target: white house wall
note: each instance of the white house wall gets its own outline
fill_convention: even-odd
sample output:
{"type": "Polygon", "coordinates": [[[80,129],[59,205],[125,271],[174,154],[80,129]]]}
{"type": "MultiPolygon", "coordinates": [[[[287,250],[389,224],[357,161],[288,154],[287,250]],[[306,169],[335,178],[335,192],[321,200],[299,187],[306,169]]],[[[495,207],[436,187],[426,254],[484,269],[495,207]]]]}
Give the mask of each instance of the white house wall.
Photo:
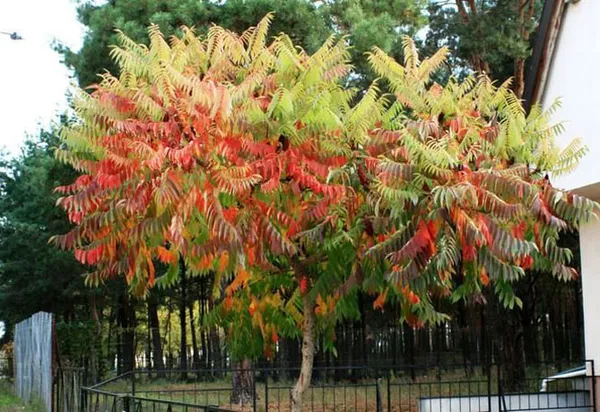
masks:
{"type": "Polygon", "coordinates": [[[576,2],[571,0],[566,8],[550,69],[542,101],[545,108],[557,98],[561,98],[562,106],[554,116],[556,121],[565,120],[566,132],[561,136],[560,143],[564,146],[574,137],[582,137],[590,150],[575,172],[567,176],[552,179],[554,186],[567,189],[576,189],[600,182],[600,21],[600,0],[580,0],[576,2]]]}

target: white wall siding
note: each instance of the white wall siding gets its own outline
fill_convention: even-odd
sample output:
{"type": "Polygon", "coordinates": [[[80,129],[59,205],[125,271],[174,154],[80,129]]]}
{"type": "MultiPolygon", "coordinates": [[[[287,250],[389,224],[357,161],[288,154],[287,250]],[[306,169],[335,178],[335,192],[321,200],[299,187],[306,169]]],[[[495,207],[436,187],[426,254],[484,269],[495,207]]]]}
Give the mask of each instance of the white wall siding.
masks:
{"type": "Polygon", "coordinates": [[[568,189],[575,189],[600,182],[600,4],[600,0],[582,0],[575,2],[571,1],[567,6],[551,65],[543,99],[543,106],[547,107],[557,98],[561,98],[563,106],[555,115],[555,121],[565,120],[566,131],[561,137],[561,145],[565,145],[574,137],[582,137],[590,152],[583,160],[575,172],[566,176],[553,179],[553,186],[568,189]]]}
{"type": "Polygon", "coordinates": [[[517,394],[508,394],[504,396],[504,400],[499,399],[497,395],[485,396],[446,397],[436,398],[419,398],[419,412],[497,412],[505,410],[508,411],[532,411],[557,412],[591,412],[593,408],[591,405],[590,395],[588,391],[579,391],[577,392],[545,393],[517,394]]]}

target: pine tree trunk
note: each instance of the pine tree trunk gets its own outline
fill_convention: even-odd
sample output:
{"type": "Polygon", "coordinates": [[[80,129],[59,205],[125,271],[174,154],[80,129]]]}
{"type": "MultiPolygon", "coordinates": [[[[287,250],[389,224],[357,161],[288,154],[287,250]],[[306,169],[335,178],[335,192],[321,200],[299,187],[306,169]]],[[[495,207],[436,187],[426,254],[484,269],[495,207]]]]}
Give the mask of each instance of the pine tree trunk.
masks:
{"type": "Polygon", "coordinates": [[[522,389],[525,379],[525,370],[526,366],[524,340],[522,324],[517,314],[510,310],[505,309],[502,318],[503,354],[504,381],[503,382],[505,391],[513,391],[522,389]]]}
{"type": "Polygon", "coordinates": [[[134,370],[134,339],[135,317],[135,310],[126,290],[119,298],[118,323],[121,340],[118,367],[118,372],[122,373],[134,370]]]}
{"type": "Polygon", "coordinates": [[[99,371],[101,347],[102,326],[96,300],[96,296],[92,293],[90,300],[91,316],[95,325],[95,342],[90,347],[88,374],[88,379],[92,382],[96,382],[98,379],[100,371],[99,371]]]}
{"type": "Polygon", "coordinates": [[[473,371],[471,357],[471,332],[469,327],[468,318],[468,309],[463,301],[458,303],[458,320],[460,328],[461,334],[461,344],[463,364],[466,376],[469,377],[473,374],[473,371]]]}
{"type": "Polygon", "coordinates": [[[408,363],[411,367],[410,366],[411,379],[414,381],[416,378],[416,372],[414,366],[416,365],[415,346],[415,335],[413,327],[407,324],[408,323],[403,323],[405,343],[405,357],[408,358],[408,363]]]}
{"type": "Polygon", "coordinates": [[[153,361],[153,368],[158,371],[158,377],[164,377],[164,371],[165,367],[163,359],[163,350],[160,332],[160,327],[158,315],[158,305],[154,297],[151,296],[148,302],[148,310],[149,326],[151,330],[152,355],[153,361]]]}
{"type": "Polygon", "coordinates": [[[190,325],[190,329],[192,341],[192,368],[196,370],[200,369],[200,357],[198,351],[197,339],[193,313],[193,306],[190,306],[189,309],[190,325]]]}
{"type": "Polygon", "coordinates": [[[186,278],[186,270],[184,264],[183,259],[180,259],[181,274],[180,275],[180,296],[179,307],[180,329],[180,364],[179,366],[182,372],[182,379],[187,379],[187,374],[186,372],[188,367],[187,360],[187,339],[186,314],[187,304],[186,293],[187,289],[186,278]]]}
{"type": "Polygon", "coordinates": [[[200,280],[200,291],[198,303],[199,303],[200,314],[200,318],[199,322],[200,328],[201,352],[200,361],[201,365],[205,368],[210,365],[210,357],[209,350],[207,346],[206,334],[204,330],[205,307],[206,303],[206,296],[205,289],[206,277],[202,277],[200,280]]]}
{"type": "Polygon", "coordinates": [[[150,321],[148,317],[147,322],[146,340],[145,351],[145,356],[143,368],[149,370],[152,368],[152,360],[151,362],[152,357],[151,350],[152,350],[151,339],[151,332],[150,321]]]}
{"type": "MultiPolygon", "coordinates": [[[[211,326],[209,330],[208,336],[209,348],[208,350],[210,354],[211,366],[216,371],[213,375],[216,377],[221,377],[223,373],[221,373],[225,366],[223,363],[223,357],[221,351],[220,337],[219,332],[219,328],[215,326],[211,326]]],[[[209,293],[207,299],[208,307],[209,311],[214,309],[214,298],[212,293],[209,293]]]]}
{"type": "Polygon", "coordinates": [[[167,320],[165,326],[165,332],[167,352],[167,364],[166,366],[169,371],[174,367],[173,356],[173,350],[171,344],[171,320],[173,308],[173,304],[171,296],[169,297],[167,307],[167,320]]]}
{"type": "Polygon", "coordinates": [[[302,412],[303,408],[303,394],[310,385],[312,377],[313,367],[315,352],[315,325],[314,304],[307,294],[303,298],[303,312],[304,317],[303,328],[302,359],[300,374],[298,380],[291,393],[292,412],[302,412]]]}
{"type": "Polygon", "coordinates": [[[210,350],[211,355],[210,355],[212,363],[211,368],[216,369],[216,376],[221,376],[221,372],[224,367],[222,358],[219,332],[217,327],[211,327],[209,332],[210,350]]]}
{"type": "Polygon", "coordinates": [[[235,365],[235,369],[232,378],[232,387],[230,403],[233,405],[251,405],[254,394],[254,383],[252,371],[252,366],[250,360],[246,358],[235,365]]]}

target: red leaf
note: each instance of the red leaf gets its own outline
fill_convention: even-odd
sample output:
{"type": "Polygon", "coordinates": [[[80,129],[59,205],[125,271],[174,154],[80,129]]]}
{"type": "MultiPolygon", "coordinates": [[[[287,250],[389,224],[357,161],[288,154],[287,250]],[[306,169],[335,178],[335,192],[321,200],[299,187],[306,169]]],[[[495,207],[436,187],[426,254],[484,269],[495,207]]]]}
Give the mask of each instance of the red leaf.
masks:
{"type": "Polygon", "coordinates": [[[305,294],[307,292],[308,286],[308,280],[306,276],[304,276],[300,279],[299,286],[300,292],[301,294],[305,294]]]}

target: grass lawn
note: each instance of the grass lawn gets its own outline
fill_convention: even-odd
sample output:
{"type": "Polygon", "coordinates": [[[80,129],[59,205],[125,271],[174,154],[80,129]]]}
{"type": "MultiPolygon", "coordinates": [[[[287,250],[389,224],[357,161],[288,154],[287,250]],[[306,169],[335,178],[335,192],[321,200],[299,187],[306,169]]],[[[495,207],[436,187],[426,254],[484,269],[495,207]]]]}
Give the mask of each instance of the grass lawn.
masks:
{"type": "Polygon", "coordinates": [[[12,385],[6,382],[0,382],[0,412],[11,412],[22,411],[35,412],[42,411],[41,407],[37,405],[28,405],[20,401],[20,400],[14,393],[12,385]]]}

